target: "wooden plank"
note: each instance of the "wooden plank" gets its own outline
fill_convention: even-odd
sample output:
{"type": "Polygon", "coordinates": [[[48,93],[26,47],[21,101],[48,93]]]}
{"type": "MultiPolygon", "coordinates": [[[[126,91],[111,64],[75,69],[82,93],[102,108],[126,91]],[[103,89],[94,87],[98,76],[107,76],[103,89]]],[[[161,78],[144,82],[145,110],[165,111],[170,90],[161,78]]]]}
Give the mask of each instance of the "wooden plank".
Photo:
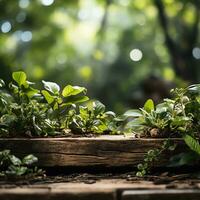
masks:
{"type": "Polygon", "coordinates": [[[121,198],[121,200],[161,200],[159,199],[166,200],[174,200],[172,199],[181,200],[199,200],[200,198],[200,190],[195,189],[177,190],[178,189],[172,190],[169,189],[165,190],[131,190],[123,191],[121,198]]]}
{"type": "MultiPolygon", "coordinates": [[[[131,137],[117,136],[101,136],[89,138],[87,137],[77,138],[33,138],[29,139],[25,138],[0,138],[0,150],[9,149],[18,156],[22,156],[26,154],[33,154],[38,157],[40,166],[48,167],[61,166],[61,167],[65,166],[100,166],[104,167],[135,166],[143,160],[143,156],[148,150],[159,147],[163,144],[164,139],[136,139],[131,137]]],[[[186,147],[181,139],[170,139],[178,144],[177,152],[186,147]]],[[[158,166],[166,164],[166,160],[172,154],[168,152],[164,157],[160,162],[155,164],[158,166]]]]}
{"type": "Polygon", "coordinates": [[[87,200],[89,199],[94,200],[92,199],[99,200],[116,200],[116,196],[115,192],[116,191],[104,189],[106,190],[75,190],[71,190],[55,189],[51,190],[50,188],[15,188],[11,189],[0,189],[0,199],[5,200],[37,200],[61,200],[65,199],[74,200],[87,200]]]}
{"type": "Polygon", "coordinates": [[[161,185],[153,185],[152,182],[140,182],[140,184],[136,183],[131,183],[125,180],[121,179],[102,179],[97,181],[97,182],[93,184],[89,184],[81,182],[74,182],[48,183],[36,183],[33,185],[19,185],[19,183],[16,185],[12,183],[4,185],[0,185],[0,199],[5,200],[35,200],[35,199],[40,200],[55,200],[64,199],[77,200],[75,199],[84,200],[89,199],[94,200],[92,199],[99,200],[117,200],[117,191],[129,188],[133,189],[134,188],[152,188],[161,189],[165,188],[161,185]]]}
{"type": "Polygon", "coordinates": [[[166,185],[155,185],[151,182],[146,181],[136,182],[129,182],[125,180],[119,180],[113,179],[107,180],[101,180],[93,184],[66,182],[68,183],[58,183],[26,185],[22,185],[14,186],[6,188],[0,188],[0,199],[7,200],[23,200],[27,199],[32,200],[51,200],[68,199],[73,200],[77,199],[82,200],[90,199],[101,200],[142,200],[146,199],[151,200],[167,200],[171,199],[182,200],[200,200],[200,189],[188,189],[189,185],[182,189],[166,189],[166,185]]]}

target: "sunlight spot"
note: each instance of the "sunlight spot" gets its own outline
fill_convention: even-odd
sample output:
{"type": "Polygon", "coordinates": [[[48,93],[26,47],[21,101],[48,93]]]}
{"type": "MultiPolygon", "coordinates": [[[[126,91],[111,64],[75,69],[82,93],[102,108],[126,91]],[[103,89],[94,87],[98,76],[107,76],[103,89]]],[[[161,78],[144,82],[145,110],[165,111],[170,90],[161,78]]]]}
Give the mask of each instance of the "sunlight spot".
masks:
{"type": "Polygon", "coordinates": [[[30,2],[29,0],[20,0],[19,3],[19,7],[22,8],[27,8],[29,6],[30,2]]]}
{"type": "Polygon", "coordinates": [[[79,69],[79,73],[82,78],[86,81],[89,81],[92,77],[93,73],[91,67],[89,66],[83,66],[79,69]]]}
{"type": "Polygon", "coordinates": [[[1,31],[4,33],[8,33],[11,29],[12,27],[10,22],[8,21],[4,22],[1,26],[1,31]]]}
{"type": "Polygon", "coordinates": [[[140,61],[142,59],[143,55],[141,50],[137,49],[134,49],[130,52],[130,56],[131,60],[136,61],[140,61]]]}
{"type": "Polygon", "coordinates": [[[200,48],[196,47],[194,49],[193,47],[192,53],[194,58],[196,59],[200,59],[200,48]]]}
{"type": "Polygon", "coordinates": [[[45,71],[42,67],[38,66],[34,66],[33,69],[32,74],[35,78],[40,79],[44,76],[45,72],[45,71]]]}
{"type": "Polygon", "coordinates": [[[49,6],[53,4],[54,2],[54,0],[41,0],[41,3],[45,6],[49,6]]]}
{"type": "Polygon", "coordinates": [[[102,60],[104,58],[104,54],[101,50],[97,50],[93,53],[93,57],[97,60],[102,60]]]}
{"type": "Polygon", "coordinates": [[[173,81],[175,78],[175,74],[173,70],[174,69],[168,68],[170,67],[165,67],[163,71],[163,75],[165,79],[165,80],[169,81],[173,81]]]}
{"type": "Polygon", "coordinates": [[[86,20],[92,22],[96,22],[98,19],[98,21],[102,18],[104,11],[102,7],[95,3],[95,1],[91,0],[86,0],[88,1],[83,0],[81,1],[80,2],[80,8],[77,14],[78,14],[77,16],[80,20],[84,21],[86,20]]]}
{"type": "Polygon", "coordinates": [[[24,31],[21,35],[21,39],[23,42],[27,42],[31,41],[32,37],[32,33],[29,31],[24,31]]]}
{"type": "Polygon", "coordinates": [[[5,39],[5,43],[4,47],[3,47],[5,51],[10,52],[16,51],[15,50],[17,46],[17,41],[15,37],[13,36],[15,35],[12,35],[10,36],[5,39]]]}

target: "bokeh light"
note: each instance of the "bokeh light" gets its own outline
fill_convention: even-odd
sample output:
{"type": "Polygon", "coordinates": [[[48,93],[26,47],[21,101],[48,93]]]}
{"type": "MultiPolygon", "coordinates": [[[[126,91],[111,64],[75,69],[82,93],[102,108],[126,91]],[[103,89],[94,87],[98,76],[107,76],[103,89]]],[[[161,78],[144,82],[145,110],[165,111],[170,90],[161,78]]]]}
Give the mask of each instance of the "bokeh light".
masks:
{"type": "Polygon", "coordinates": [[[29,0],[19,0],[19,7],[22,8],[27,8],[29,6],[30,2],[29,0]]]}
{"type": "Polygon", "coordinates": [[[21,36],[21,40],[24,42],[28,42],[31,41],[32,37],[32,33],[29,31],[26,31],[22,32],[21,36]]]}
{"type": "Polygon", "coordinates": [[[11,29],[12,27],[10,22],[8,21],[4,22],[1,26],[1,31],[4,33],[8,33],[11,29]]]}
{"type": "Polygon", "coordinates": [[[41,0],[41,3],[45,6],[49,6],[53,4],[54,2],[54,0],[41,0]]]}
{"type": "Polygon", "coordinates": [[[131,49],[130,56],[131,60],[136,61],[140,61],[142,59],[143,55],[142,51],[138,49],[133,49],[132,51],[131,49]]]}
{"type": "Polygon", "coordinates": [[[200,59],[200,48],[196,47],[194,49],[193,47],[192,53],[194,58],[196,59],[200,59]]]}

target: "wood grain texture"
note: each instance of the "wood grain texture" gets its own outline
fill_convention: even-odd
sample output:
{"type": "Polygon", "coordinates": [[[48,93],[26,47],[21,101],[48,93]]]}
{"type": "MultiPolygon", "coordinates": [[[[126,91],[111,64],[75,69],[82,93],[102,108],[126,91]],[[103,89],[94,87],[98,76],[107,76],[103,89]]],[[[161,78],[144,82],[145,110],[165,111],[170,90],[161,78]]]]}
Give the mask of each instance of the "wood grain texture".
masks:
{"type": "MultiPolygon", "coordinates": [[[[65,166],[100,166],[107,167],[130,166],[135,166],[143,160],[143,156],[149,149],[160,147],[163,143],[164,139],[137,139],[129,137],[119,136],[101,136],[89,138],[87,137],[77,138],[34,138],[30,139],[24,138],[0,138],[0,150],[9,149],[18,156],[22,156],[28,154],[33,154],[38,157],[40,166],[48,167],[61,166],[61,167],[65,166]]],[[[180,149],[185,149],[186,147],[181,139],[170,139],[179,145],[178,146],[176,151],[180,151],[180,149]]],[[[171,154],[171,152],[167,152],[159,162],[160,163],[154,163],[158,166],[165,164],[167,159],[171,154]]]]}
{"type": "Polygon", "coordinates": [[[83,190],[74,190],[72,187],[70,192],[70,190],[59,189],[55,189],[45,188],[45,186],[42,188],[20,188],[4,189],[0,189],[0,199],[3,200],[65,200],[63,199],[70,200],[89,200],[87,199],[96,200],[118,200],[114,197],[116,197],[115,192],[114,190],[106,190],[108,189],[102,190],[89,190],[91,189],[83,190]]]}
{"type": "Polygon", "coordinates": [[[30,185],[21,185],[9,187],[5,185],[5,188],[0,188],[0,199],[5,200],[43,200],[61,200],[65,199],[76,200],[89,200],[87,199],[103,200],[161,200],[159,199],[166,200],[174,199],[179,200],[200,200],[200,189],[189,189],[186,187],[182,189],[167,189],[165,185],[156,185],[151,182],[145,181],[135,182],[135,183],[122,180],[111,179],[109,180],[102,180],[93,184],[77,183],[70,182],[66,183],[56,183],[44,184],[36,185],[38,184],[30,185]]]}
{"type": "Polygon", "coordinates": [[[161,200],[159,199],[166,200],[174,199],[179,200],[199,200],[200,198],[200,190],[176,190],[168,189],[166,190],[128,190],[123,192],[121,200],[161,200]]]}

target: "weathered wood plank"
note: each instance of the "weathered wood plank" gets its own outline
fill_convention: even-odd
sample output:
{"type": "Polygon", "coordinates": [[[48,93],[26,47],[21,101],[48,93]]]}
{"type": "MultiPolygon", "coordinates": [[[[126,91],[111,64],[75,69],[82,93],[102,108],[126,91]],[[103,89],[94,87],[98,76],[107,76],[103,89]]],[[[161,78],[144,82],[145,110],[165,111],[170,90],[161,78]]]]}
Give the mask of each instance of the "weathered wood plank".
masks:
{"type": "MultiPolygon", "coordinates": [[[[33,154],[39,158],[39,165],[44,167],[63,166],[101,166],[106,167],[129,166],[133,166],[137,164],[143,160],[143,156],[149,149],[160,147],[163,143],[164,139],[137,139],[129,137],[119,136],[101,136],[89,138],[87,137],[79,138],[33,138],[29,139],[25,138],[0,138],[0,150],[9,149],[17,155],[22,156],[26,154],[33,154]]],[[[182,140],[180,139],[170,139],[178,144],[177,152],[178,150],[186,148],[182,140]]],[[[164,157],[157,165],[165,164],[166,159],[171,155],[168,152],[164,157]]]]}
{"type": "Polygon", "coordinates": [[[200,198],[200,190],[192,190],[188,189],[184,190],[173,190],[167,189],[169,190],[128,190],[123,192],[122,195],[121,200],[160,200],[160,199],[165,200],[175,199],[178,200],[199,200],[200,198]]]}
{"type": "Polygon", "coordinates": [[[152,200],[167,200],[171,199],[184,200],[200,200],[200,189],[188,189],[187,187],[183,189],[166,189],[166,185],[155,185],[151,182],[146,181],[142,182],[129,183],[123,180],[110,179],[112,180],[102,180],[94,184],[76,183],[68,182],[70,183],[57,183],[36,185],[20,186],[0,189],[0,199],[7,200],[23,200],[27,199],[34,200],[51,200],[68,199],[73,200],[77,199],[82,200],[90,199],[101,200],[141,200],[145,199],[152,200]]]}
{"type": "Polygon", "coordinates": [[[114,197],[116,197],[115,191],[113,190],[106,190],[108,189],[100,190],[92,190],[90,189],[84,190],[78,189],[80,190],[74,190],[72,187],[71,190],[56,189],[44,188],[14,188],[12,189],[0,189],[0,199],[5,200],[56,200],[61,200],[65,199],[74,200],[87,200],[89,199],[94,200],[92,199],[99,200],[118,200],[114,197]]]}

